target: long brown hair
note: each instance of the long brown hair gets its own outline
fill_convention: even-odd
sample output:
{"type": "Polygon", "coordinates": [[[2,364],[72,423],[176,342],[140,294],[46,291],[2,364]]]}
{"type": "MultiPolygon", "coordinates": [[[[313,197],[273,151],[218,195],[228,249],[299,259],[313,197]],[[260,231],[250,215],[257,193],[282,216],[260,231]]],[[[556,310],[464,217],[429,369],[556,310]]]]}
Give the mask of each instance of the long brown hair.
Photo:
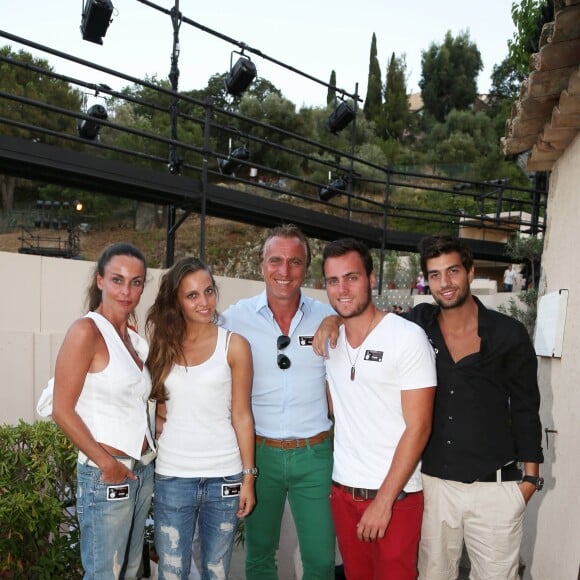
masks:
{"type": "MultiPolygon", "coordinates": [[[[159,290],[154,303],[148,311],[146,326],[146,332],[149,339],[149,355],[146,363],[152,378],[152,390],[150,398],[159,402],[164,402],[167,398],[167,392],[165,386],[165,381],[175,363],[184,358],[182,346],[186,333],[186,324],[178,300],[178,291],[181,282],[186,275],[200,271],[208,272],[212,284],[217,294],[217,289],[213,275],[207,265],[196,257],[186,257],[175,263],[162,277],[159,290]]],[[[217,312],[214,316],[217,322],[217,312]]]]}

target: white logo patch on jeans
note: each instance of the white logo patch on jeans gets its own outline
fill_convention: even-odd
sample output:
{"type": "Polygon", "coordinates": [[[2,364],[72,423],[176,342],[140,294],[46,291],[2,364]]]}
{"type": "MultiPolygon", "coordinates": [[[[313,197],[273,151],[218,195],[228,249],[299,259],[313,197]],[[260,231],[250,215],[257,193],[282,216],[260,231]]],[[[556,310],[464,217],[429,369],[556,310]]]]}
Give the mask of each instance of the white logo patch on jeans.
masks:
{"type": "Polygon", "coordinates": [[[129,485],[125,484],[123,485],[107,486],[107,501],[117,501],[124,500],[129,498],[129,489],[130,491],[129,485]]]}
{"type": "Polygon", "coordinates": [[[225,497],[236,496],[240,494],[241,487],[241,483],[236,483],[238,484],[222,484],[222,497],[225,497]]]}

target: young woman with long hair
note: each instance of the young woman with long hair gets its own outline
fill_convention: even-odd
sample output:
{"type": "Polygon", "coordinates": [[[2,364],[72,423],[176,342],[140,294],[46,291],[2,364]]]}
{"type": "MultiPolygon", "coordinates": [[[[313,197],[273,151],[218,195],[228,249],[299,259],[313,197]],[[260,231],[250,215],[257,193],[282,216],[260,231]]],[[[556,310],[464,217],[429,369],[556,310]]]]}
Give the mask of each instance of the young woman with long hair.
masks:
{"type": "Polygon", "coordinates": [[[254,479],[257,473],[254,462],[254,426],[250,403],[253,370],[250,347],[245,339],[216,325],[217,290],[215,281],[208,267],[197,258],[183,258],[163,276],[157,297],[148,314],[147,331],[151,342],[148,363],[153,383],[152,397],[158,402],[158,456],[155,471],[155,497],[154,501],[155,547],[159,556],[158,579],[188,579],[194,530],[198,526],[200,539],[202,580],[227,578],[238,519],[250,514],[255,504],[254,479]]]}

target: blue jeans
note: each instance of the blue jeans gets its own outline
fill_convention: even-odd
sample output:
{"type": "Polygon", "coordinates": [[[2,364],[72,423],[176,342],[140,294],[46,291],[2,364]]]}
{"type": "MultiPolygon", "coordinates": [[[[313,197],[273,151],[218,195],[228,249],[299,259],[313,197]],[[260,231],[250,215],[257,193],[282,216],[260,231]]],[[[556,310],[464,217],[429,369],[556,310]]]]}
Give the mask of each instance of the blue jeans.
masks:
{"type": "Polygon", "coordinates": [[[146,466],[137,464],[133,471],[137,476],[137,480],[126,479],[122,484],[110,484],[101,481],[101,471],[97,468],[77,462],[77,517],[79,521],[82,564],[85,572],[84,580],[137,580],[142,559],[145,523],[149,512],[153,490],[153,480],[154,468],[153,463],[146,466]]]}
{"type": "Polygon", "coordinates": [[[236,514],[239,507],[239,495],[231,493],[241,484],[242,473],[227,477],[197,478],[173,477],[155,474],[154,516],[155,528],[155,548],[159,557],[158,570],[158,580],[187,580],[190,570],[192,541],[196,522],[199,528],[201,555],[201,580],[224,579],[228,576],[238,518],[236,514]]]}
{"type": "Polygon", "coordinates": [[[281,522],[287,497],[290,506],[297,533],[303,567],[303,580],[330,580],[334,578],[335,555],[335,536],[329,500],[333,460],[332,453],[332,442],[329,438],[318,444],[297,449],[278,449],[258,443],[256,447],[256,464],[261,470],[256,482],[257,503],[254,510],[245,520],[246,544],[246,577],[250,580],[277,580],[278,576],[275,558],[279,543],[281,522]]]}

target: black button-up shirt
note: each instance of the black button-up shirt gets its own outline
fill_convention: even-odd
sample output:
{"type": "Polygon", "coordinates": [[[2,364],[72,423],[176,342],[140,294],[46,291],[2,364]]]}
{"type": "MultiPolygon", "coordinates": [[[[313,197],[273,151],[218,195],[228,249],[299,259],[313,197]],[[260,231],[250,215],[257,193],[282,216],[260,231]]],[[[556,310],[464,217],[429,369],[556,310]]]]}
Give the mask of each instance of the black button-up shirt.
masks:
{"type": "Polygon", "coordinates": [[[480,337],[480,350],[454,363],[445,343],[438,324],[439,306],[419,304],[406,316],[424,329],[435,350],[438,382],[436,393],[432,433],[423,455],[422,470],[426,474],[455,481],[470,482],[493,472],[510,461],[542,462],[541,427],[539,416],[540,395],[537,380],[537,358],[527,332],[522,324],[509,316],[488,309],[474,296],[478,309],[478,333],[480,337]]]}

